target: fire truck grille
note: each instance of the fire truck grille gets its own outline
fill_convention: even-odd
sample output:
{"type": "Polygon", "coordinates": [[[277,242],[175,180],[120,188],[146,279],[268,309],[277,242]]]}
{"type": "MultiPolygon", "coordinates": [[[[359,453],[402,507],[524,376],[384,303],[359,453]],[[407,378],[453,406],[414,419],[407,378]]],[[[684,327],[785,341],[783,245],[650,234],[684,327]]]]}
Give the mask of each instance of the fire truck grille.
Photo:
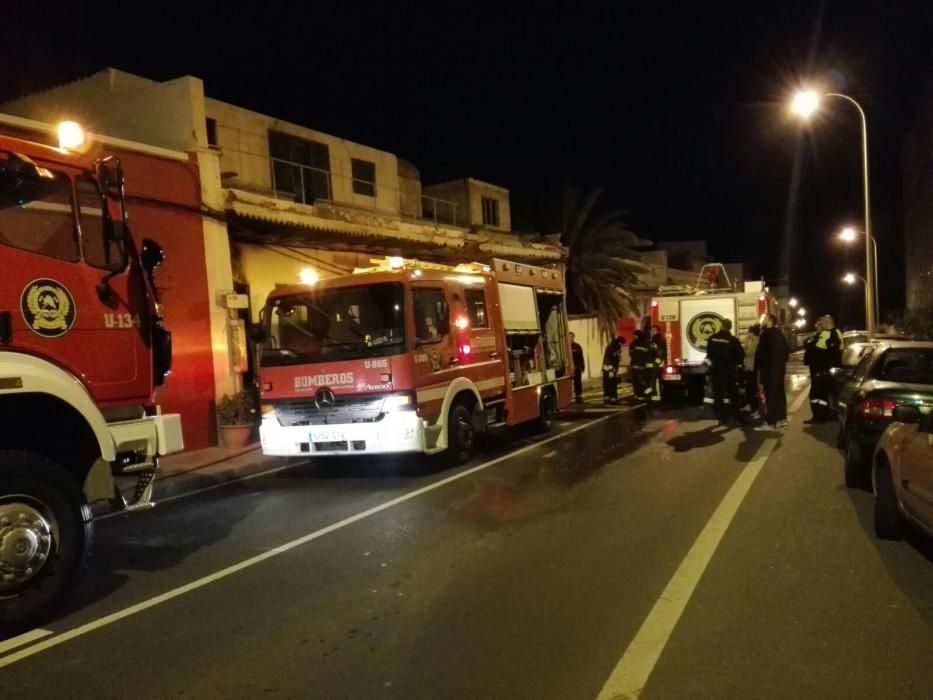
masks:
{"type": "Polygon", "coordinates": [[[337,397],[333,406],[318,407],[314,399],[300,399],[280,402],[276,404],[276,416],[280,424],[285,427],[316,425],[325,425],[355,423],[369,423],[377,421],[381,415],[383,397],[366,396],[368,397],[337,397]]]}

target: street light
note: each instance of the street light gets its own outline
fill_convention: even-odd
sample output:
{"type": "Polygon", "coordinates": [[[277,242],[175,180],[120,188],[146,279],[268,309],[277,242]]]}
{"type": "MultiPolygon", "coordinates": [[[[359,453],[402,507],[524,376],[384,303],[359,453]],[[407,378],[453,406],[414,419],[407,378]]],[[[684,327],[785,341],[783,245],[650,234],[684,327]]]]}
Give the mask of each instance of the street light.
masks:
{"type": "MultiPolygon", "coordinates": [[[[878,258],[877,241],[873,235],[870,239],[871,249],[872,265],[874,273],[875,292],[873,301],[876,319],[880,317],[880,303],[879,299],[880,295],[879,290],[880,279],[878,271],[878,258]]],[[[860,235],[864,235],[864,233],[850,226],[846,226],[840,231],[838,239],[846,243],[851,243],[856,241],[860,235]]]]}
{"type": "Polygon", "coordinates": [[[797,314],[800,317],[804,317],[806,314],[806,309],[802,307],[798,309],[797,314]]]}
{"type": "Polygon", "coordinates": [[[870,194],[868,148],[867,121],[864,111],[859,103],[847,95],[839,93],[829,93],[821,94],[813,90],[803,90],[794,95],[791,104],[791,112],[807,121],[818,109],[822,97],[834,97],[846,100],[855,107],[860,116],[862,137],[862,158],[864,201],[864,228],[866,239],[866,274],[865,305],[866,325],[869,337],[874,336],[875,326],[875,306],[873,302],[875,285],[873,258],[871,251],[871,235],[870,194]]]}
{"type": "Polygon", "coordinates": [[[798,301],[795,297],[791,297],[788,301],[788,305],[792,308],[796,308],[799,302],[798,301]]]}
{"type": "Polygon", "coordinates": [[[861,278],[857,276],[854,273],[850,272],[844,275],[842,279],[843,282],[849,285],[855,284],[856,280],[861,278]]]}

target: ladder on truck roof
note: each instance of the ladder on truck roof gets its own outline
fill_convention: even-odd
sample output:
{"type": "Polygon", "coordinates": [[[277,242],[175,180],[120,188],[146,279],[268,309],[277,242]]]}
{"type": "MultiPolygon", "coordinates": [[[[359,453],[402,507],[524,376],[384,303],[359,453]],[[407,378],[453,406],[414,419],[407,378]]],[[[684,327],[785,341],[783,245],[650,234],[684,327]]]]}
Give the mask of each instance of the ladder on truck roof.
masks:
{"type": "Polygon", "coordinates": [[[703,265],[699,273],[696,285],[660,285],[659,290],[659,296],[692,295],[700,295],[712,293],[736,291],[735,290],[723,263],[709,263],[703,265]]]}

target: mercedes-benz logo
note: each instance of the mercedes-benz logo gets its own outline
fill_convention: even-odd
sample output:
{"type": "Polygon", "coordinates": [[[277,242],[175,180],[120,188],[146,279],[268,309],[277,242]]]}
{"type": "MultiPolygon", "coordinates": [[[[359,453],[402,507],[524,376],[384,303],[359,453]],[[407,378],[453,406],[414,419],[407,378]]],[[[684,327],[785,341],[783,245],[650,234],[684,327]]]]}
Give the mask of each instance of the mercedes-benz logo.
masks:
{"type": "Polygon", "coordinates": [[[321,388],[315,395],[315,404],[318,409],[328,408],[334,406],[336,402],[336,398],[334,392],[328,388],[321,388]]]}

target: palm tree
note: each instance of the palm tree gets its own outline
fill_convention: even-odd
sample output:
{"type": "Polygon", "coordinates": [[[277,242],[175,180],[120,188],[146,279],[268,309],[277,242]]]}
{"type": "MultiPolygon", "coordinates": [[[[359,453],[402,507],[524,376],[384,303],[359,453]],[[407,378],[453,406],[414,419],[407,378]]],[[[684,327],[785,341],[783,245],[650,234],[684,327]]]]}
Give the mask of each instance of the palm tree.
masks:
{"type": "Polygon", "coordinates": [[[568,303],[571,309],[595,314],[602,332],[608,336],[614,336],[616,319],[637,312],[632,292],[638,273],[648,269],[638,259],[632,248],[651,244],[640,238],[628,228],[626,212],[616,209],[600,211],[596,206],[603,190],[595,189],[588,192],[564,186],[561,197],[547,200],[544,210],[539,210],[537,226],[542,233],[560,233],[561,243],[568,249],[567,274],[569,290],[568,303]]]}

